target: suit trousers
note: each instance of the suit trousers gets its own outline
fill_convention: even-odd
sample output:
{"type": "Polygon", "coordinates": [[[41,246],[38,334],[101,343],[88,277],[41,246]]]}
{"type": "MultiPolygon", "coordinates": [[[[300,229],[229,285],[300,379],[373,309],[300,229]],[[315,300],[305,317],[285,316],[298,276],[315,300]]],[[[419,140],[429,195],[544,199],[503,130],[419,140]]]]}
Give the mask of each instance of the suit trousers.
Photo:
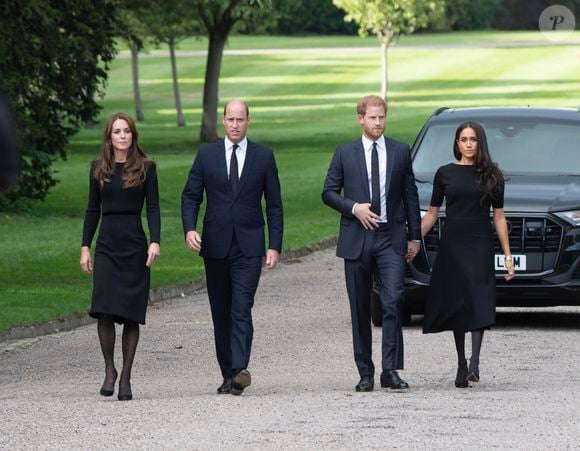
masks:
{"type": "Polygon", "coordinates": [[[262,262],[262,257],[248,257],[244,256],[234,235],[228,255],[222,259],[204,258],[208,293],[214,329],[214,334],[217,358],[223,377],[231,377],[236,370],[246,369],[249,363],[253,334],[253,327],[251,311],[261,272],[262,262]]]}
{"type": "Polygon", "coordinates": [[[374,376],[375,368],[372,359],[371,298],[373,283],[373,272],[377,274],[381,283],[381,290],[380,294],[383,313],[382,334],[382,370],[403,369],[403,338],[397,305],[403,297],[405,258],[395,251],[391,242],[388,223],[374,230],[365,231],[365,239],[362,252],[359,258],[353,260],[345,259],[345,277],[351,312],[354,354],[355,361],[360,376],[374,376]]]}

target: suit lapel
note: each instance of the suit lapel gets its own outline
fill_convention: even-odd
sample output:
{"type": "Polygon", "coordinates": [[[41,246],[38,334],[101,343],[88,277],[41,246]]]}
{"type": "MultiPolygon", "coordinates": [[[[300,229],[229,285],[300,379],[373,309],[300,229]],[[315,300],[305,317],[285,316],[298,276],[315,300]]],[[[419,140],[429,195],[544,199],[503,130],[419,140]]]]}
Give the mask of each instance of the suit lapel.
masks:
{"type": "Polygon", "coordinates": [[[359,168],[359,172],[361,176],[363,181],[364,191],[369,203],[370,201],[370,193],[368,179],[368,171],[366,165],[365,153],[364,148],[362,144],[362,138],[355,142],[354,146],[353,146],[355,154],[355,159],[357,162],[359,168]]]}
{"type": "Polygon", "coordinates": [[[246,181],[249,176],[252,172],[253,165],[255,161],[255,153],[254,144],[248,140],[247,142],[247,146],[245,158],[240,179],[238,183],[236,196],[244,187],[246,181]]]}
{"type": "Polygon", "coordinates": [[[395,157],[394,150],[389,144],[387,139],[385,136],[385,143],[387,159],[386,181],[385,186],[385,198],[387,201],[389,192],[390,184],[392,177],[393,169],[395,161],[394,162],[395,157]]]}

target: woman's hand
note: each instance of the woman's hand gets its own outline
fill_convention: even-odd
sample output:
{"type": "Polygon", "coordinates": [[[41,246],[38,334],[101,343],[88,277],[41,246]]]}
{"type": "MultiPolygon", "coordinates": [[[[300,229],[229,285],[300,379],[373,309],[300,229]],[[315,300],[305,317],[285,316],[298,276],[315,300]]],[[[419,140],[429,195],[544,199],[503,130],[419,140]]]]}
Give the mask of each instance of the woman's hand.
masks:
{"type": "Polygon", "coordinates": [[[508,272],[505,276],[505,280],[508,281],[513,279],[515,272],[513,260],[513,258],[511,258],[505,260],[505,265],[508,272]]]}
{"type": "Polygon", "coordinates": [[[90,249],[88,246],[82,246],[81,249],[80,261],[80,265],[83,271],[88,274],[92,274],[93,269],[91,256],[90,249]]]}
{"type": "Polygon", "coordinates": [[[146,265],[147,267],[151,267],[160,254],[160,245],[157,243],[151,243],[149,246],[147,254],[148,254],[148,259],[147,257],[146,265]]]}

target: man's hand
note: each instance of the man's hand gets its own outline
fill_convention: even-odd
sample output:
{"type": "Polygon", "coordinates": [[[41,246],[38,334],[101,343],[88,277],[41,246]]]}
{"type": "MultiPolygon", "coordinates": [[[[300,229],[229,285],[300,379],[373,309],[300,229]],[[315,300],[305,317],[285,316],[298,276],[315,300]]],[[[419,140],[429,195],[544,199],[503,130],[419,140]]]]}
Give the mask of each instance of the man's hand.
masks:
{"type": "Polygon", "coordinates": [[[416,256],[418,253],[420,249],[420,243],[418,242],[412,241],[408,241],[408,250],[405,259],[407,263],[412,261],[416,256]]]}
{"type": "Polygon", "coordinates": [[[267,250],[265,267],[268,269],[272,269],[277,265],[279,258],[279,252],[273,249],[269,249],[267,250]]]}
{"type": "Polygon", "coordinates": [[[355,206],[354,213],[355,217],[358,219],[366,230],[370,230],[378,228],[377,221],[380,217],[370,210],[371,204],[369,203],[360,203],[355,206]]]}
{"type": "Polygon", "coordinates": [[[189,231],[186,235],[186,243],[189,248],[193,251],[198,252],[201,250],[201,238],[199,234],[195,231],[189,231]]]}

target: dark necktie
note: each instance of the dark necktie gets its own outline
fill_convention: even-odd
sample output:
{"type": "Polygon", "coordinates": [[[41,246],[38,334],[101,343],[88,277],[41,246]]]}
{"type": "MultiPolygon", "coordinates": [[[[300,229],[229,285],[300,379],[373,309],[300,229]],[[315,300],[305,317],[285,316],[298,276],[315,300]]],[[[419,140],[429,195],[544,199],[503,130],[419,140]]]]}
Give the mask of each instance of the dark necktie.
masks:
{"type": "Polygon", "coordinates": [[[372,148],[371,163],[371,186],[372,190],[371,199],[371,211],[372,211],[379,216],[381,216],[380,191],[379,159],[378,157],[377,144],[375,141],[372,148]]]}
{"type": "Polygon", "coordinates": [[[232,152],[229,171],[230,175],[230,181],[233,193],[236,194],[237,187],[239,179],[238,170],[238,162],[236,154],[236,149],[239,147],[238,144],[234,144],[232,148],[232,152]]]}

